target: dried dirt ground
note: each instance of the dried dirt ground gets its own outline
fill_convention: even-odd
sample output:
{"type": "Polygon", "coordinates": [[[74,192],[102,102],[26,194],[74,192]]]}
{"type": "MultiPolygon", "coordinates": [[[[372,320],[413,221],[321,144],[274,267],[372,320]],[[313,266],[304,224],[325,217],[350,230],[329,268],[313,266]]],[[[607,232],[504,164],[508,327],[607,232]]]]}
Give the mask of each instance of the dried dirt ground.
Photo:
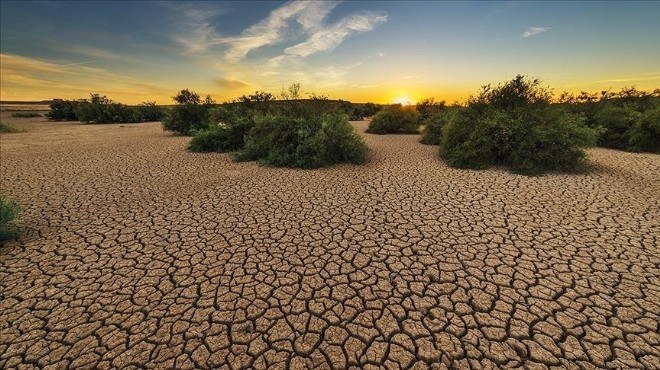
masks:
{"type": "MultiPolygon", "coordinates": [[[[20,240],[7,243],[0,251],[0,368],[82,368],[376,368],[656,368],[660,367],[660,252],[660,156],[595,149],[588,153],[594,168],[589,174],[524,177],[501,170],[474,171],[450,169],[436,157],[437,148],[418,144],[418,136],[365,136],[373,156],[365,166],[344,165],[318,170],[265,169],[254,163],[233,163],[226,154],[195,154],[184,151],[188,138],[166,135],[157,123],[129,125],[88,125],[42,122],[35,118],[18,124],[29,132],[1,136],[1,190],[25,206],[18,222],[23,231],[20,240]]],[[[361,132],[367,124],[355,123],[361,132]]]]}

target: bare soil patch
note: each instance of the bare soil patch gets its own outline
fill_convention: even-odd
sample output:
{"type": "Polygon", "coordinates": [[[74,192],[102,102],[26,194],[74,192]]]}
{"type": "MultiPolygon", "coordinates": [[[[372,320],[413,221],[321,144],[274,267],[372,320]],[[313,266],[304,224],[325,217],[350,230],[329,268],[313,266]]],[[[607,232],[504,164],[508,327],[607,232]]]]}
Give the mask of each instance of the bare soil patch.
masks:
{"type": "MultiPolygon", "coordinates": [[[[373,155],[365,166],[344,165],[315,170],[268,169],[253,163],[234,163],[227,154],[195,154],[184,151],[189,139],[164,133],[159,124],[87,125],[26,120],[8,120],[27,132],[0,136],[0,188],[25,208],[18,220],[23,236],[0,248],[0,367],[107,368],[145,367],[152,368],[344,368],[349,367],[424,368],[479,367],[654,368],[660,364],[658,324],[660,317],[660,156],[596,149],[588,151],[593,171],[576,175],[552,174],[536,178],[511,174],[502,170],[471,171],[448,168],[437,158],[437,148],[418,144],[419,135],[364,135],[373,155]]],[[[354,123],[361,133],[366,129],[366,122],[354,123]]]]}

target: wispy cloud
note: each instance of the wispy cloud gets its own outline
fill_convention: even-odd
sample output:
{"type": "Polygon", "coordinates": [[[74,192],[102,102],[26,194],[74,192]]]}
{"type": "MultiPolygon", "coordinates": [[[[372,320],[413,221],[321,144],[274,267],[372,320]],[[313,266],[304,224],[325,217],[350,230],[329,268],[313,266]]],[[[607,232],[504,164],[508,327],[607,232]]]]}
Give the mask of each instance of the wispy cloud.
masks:
{"type": "Polygon", "coordinates": [[[378,25],[387,21],[387,16],[383,14],[378,14],[371,12],[366,12],[362,14],[355,14],[342,19],[334,24],[326,27],[321,27],[309,37],[306,41],[285,49],[285,54],[295,55],[305,57],[321,51],[325,51],[334,49],[346,39],[351,34],[357,32],[364,32],[373,30],[378,25]]]}
{"type": "Polygon", "coordinates": [[[72,98],[86,97],[91,92],[99,92],[116,96],[129,97],[130,101],[122,102],[133,102],[155,97],[167,97],[170,91],[158,85],[143,82],[137,79],[114,73],[104,69],[86,66],[90,62],[61,64],[50,61],[3,53],[0,57],[1,66],[0,75],[2,82],[2,96],[10,96],[21,99],[40,99],[52,97],[53,90],[57,90],[60,95],[55,97],[72,98]],[[103,91],[97,90],[103,85],[103,91]]]}
{"type": "Polygon", "coordinates": [[[550,27],[529,27],[522,33],[522,37],[525,38],[531,37],[542,33],[546,32],[552,28],[550,27]]]}
{"type": "Polygon", "coordinates": [[[283,55],[306,57],[319,52],[334,49],[353,33],[370,31],[388,19],[385,14],[366,12],[349,15],[329,25],[325,23],[331,12],[340,3],[335,1],[295,1],[286,4],[272,11],[269,16],[244,30],[237,36],[226,36],[219,33],[211,20],[216,14],[189,10],[182,12],[188,20],[185,34],[174,36],[176,40],[190,52],[197,53],[208,51],[216,47],[222,48],[225,61],[236,63],[246,58],[251,51],[267,46],[287,43],[306,36],[306,41],[284,48],[282,56],[271,58],[271,64],[278,64],[284,61],[283,55]]]}

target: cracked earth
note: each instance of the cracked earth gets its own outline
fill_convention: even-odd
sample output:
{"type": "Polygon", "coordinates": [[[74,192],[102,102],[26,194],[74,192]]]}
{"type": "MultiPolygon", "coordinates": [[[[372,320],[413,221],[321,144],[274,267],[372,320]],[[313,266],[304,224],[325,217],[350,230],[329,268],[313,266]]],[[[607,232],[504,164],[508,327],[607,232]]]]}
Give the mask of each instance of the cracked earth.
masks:
{"type": "MultiPolygon", "coordinates": [[[[342,165],[318,170],[267,169],[252,163],[233,163],[227,154],[195,154],[184,151],[189,139],[165,134],[157,123],[126,125],[86,125],[29,121],[19,124],[29,132],[1,136],[1,190],[23,205],[20,240],[7,242],[0,251],[0,368],[253,368],[257,369],[300,368],[581,368],[660,368],[660,250],[660,156],[596,149],[588,151],[593,170],[585,174],[524,177],[501,170],[473,171],[448,168],[437,157],[437,147],[420,145],[417,135],[383,136],[363,134],[373,154],[365,166],[342,165]]],[[[367,123],[354,123],[362,133],[367,123]]]]}

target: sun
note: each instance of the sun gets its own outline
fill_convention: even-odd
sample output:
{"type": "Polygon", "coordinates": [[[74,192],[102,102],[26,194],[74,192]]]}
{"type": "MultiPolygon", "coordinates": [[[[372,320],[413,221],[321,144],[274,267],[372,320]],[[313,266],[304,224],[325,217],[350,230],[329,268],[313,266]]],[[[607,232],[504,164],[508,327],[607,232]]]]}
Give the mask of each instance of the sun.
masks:
{"type": "Polygon", "coordinates": [[[400,104],[404,106],[410,105],[414,105],[415,103],[414,99],[406,95],[401,95],[392,100],[394,104],[400,104]]]}

